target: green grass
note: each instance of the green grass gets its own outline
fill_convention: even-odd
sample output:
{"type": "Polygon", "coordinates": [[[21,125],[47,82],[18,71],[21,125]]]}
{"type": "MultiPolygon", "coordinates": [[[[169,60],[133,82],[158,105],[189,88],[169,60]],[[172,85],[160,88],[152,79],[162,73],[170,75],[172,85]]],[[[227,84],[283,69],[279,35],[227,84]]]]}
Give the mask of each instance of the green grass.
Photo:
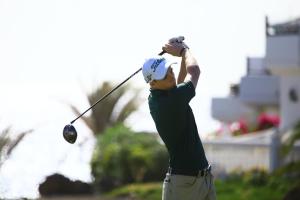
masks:
{"type": "Polygon", "coordinates": [[[128,185],[115,189],[107,194],[106,195],[106,196],[111,198],[120,197],[129,197],[132,199],[151,200],[159,200],[161,199],[161,195],[162,189],[161,191],[162,183],[144,183],[142,184],[132,184],[128,185]]]}
{"type": "Polygon", "coordinates": [[[276,183],[272,183],[271,181],[264,184],[257,184],[257,185],[243,181],[244,180],[216,180],[215,183],[216,188],[217,192],[217,196],[219,200],[230,200],[234,199],[245,200],[251,199],[262,200],[279,200],[283,199],[283,197],[291,188],[287,180],[278,180],[277,178],[276,183]]]}
{"type": "MultiPolygon", "coordinates": [[[[227,180],[216,180],[215,184],[217,192],[217,196],[218,200],[230,200],[234,199],[245,200],[255,199],[256,200],[278,200],[282,199],[285,194],[294,186],[299,182],[285,178],[276,177],[272,176],[265,179],[248,179],[244,177],[239,177],[231,178],[227,180]]],[[[130,197],[130,199],[145,200],[161,200],[162,183],[146,183],[144,184],[132,184],[122,187],[115,189],[106,195],[108,197],[112,198],[125,197],[130,197]]]]}

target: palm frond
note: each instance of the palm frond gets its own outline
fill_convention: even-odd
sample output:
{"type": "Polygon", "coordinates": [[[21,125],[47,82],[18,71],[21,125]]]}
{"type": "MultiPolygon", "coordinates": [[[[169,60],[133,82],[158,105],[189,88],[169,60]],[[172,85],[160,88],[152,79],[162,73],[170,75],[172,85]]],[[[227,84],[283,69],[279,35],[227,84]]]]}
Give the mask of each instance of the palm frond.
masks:
{"type": "MultiPolygon", "coordinates": [[[[92,109],[93,111],[93,118],[97,120],[95,122],[96,130],[95,134],[101,134],[108,126],[112,125],[111,117],[114,109],[116,105],[119,100],[124,94],[126,90],[126,87],[122,87],[117,90],[116,90],[108,97],[99,104],[92,109]]],[[[106,82],[104,82],[96,91],[88,96],[89,102],[93,101],[93,103],[95,102],[113,89],[114,87],[115,86],[110,83],[106,82]]]]}
{"type": "MultiPolygon", "coordinates": [[[[123,122],[131,113],[137,109],[137,94],[125,105],[121,109],[117,118],[114,118],[113,115],[115,111],[116,106],[120,100],[125,94],[129,88],[128,86],[122,86],[116,90],[108,97],[91,109],[91,115],[87,117],[83,116],[82,115],[82,119],[95,135],[100,134],[108,127],[118,122],[123,122]]],[[[111,91],[115,86],[112,82],[105,81],[91,93],[87,94],[87,98],[90,105],[91,106],[105,95],[111,91]]],[[[73,113],[78,116],[82,113],[74,106],[69,104],[73,113]]]]}
{"type": "Polygon", "coordinates": [[[19,134],[16,139],[11,142],[8,147],[8,149],[6,155],[7,156],[9,156],[15,148],[23,139],[26,135],[33,132],[33,129],[31,129],[26,131],[25,131],[19,134]]]}
{"type": "Polygon", "coordinates": [[[0,167],[10,155],[13,151],[19,144],[24,138],[26,135],[34,131],[33,130],[33,129],[28,130],[18,134],[18,136],[14,139],[11,138],[10,135],[12,133],[11,128],[10,126],[1,131],[0,138],[0,167]]]}
{"type": "MultiPolygon", "coordinates": [[[[95,130],[96,132],[96,129],[94,121],[93,122],[93,117],[89,116],[82,116],[81,118],[88,127],[89,128],[94,132],[95,130]]],[[[69,105],[70,107],[73,112],[76,116],[79,116],[81,113],[74,105],[70,104],[69,105]]]]}
{"type": "Polygon", "coordinates": [[[300,139],[300,120],[295,126],[292,131],[290,135],[286,139],[283,143],[281,147],[281,155],[284,156],[285,156],[290,152],[294,145],[296,141],[300,139]]]}
{"type": "Polygon", "coordinates": [[[8,136],[10,132],[11,128],[12,127],[9,127],[5,128],[5,129],[1,131],[0,138],[0,155],[4,154],[3,153],[4,148],[5,148],[10,141],[10,138],[8,136]]]}
{"type": "Polygon", "coordinates": [[[138,98],[140,91],[141,90],[137,90],[135,93],[125,105],[121,109],[117,118],[115,121],[115,123],[123,123],[132,113],[136,111],[141,103],[138,98]]]}

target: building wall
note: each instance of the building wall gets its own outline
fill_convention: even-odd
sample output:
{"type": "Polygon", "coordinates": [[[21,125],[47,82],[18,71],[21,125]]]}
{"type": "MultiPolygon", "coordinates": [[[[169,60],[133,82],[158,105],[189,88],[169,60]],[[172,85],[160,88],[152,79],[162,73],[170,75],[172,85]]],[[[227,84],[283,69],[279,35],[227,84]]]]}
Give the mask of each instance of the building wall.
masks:
{"type": "Polygon", "coordinates": [[[287,77],[282,76],[280,79],[280,110],[281,120],[280,129],[283,130],[292,126],[298,121],[300,120],[300,76],[285,76],[287,77]],[[292,89],[294,89],[299,100],[295,102],[291,100],[290,95],[292,89]]]}
{"type": "Polygon", "coordinates": [[[267,37],[266,50],[266,55],[265,59],[267,67],[272,71],[276,73],[277,70],[282,71],[288,71],[294,68],[298,68],[299,69],[300,64],[299,47],[300,43],[300,39],[299,35],[285,35],[281,36],[267,37]]]}

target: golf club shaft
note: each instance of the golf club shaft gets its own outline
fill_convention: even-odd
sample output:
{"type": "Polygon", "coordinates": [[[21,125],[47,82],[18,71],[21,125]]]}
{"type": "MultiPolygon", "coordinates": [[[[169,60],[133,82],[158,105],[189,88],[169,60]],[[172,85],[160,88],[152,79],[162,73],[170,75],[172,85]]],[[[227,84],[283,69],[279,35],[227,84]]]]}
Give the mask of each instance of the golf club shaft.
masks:
{"type": "Polygon", "coordinates": [[[72,125],[76,120],[82,116],[96,105],[103,100],[117,89],[131,78],[143,69],[141,68],[139,69],[134,73],[126,79],[121,83],[114,88],[100,99],[96,102],[89,108],[81,114],[75,119],[72,121],[71,122],[72,125]]]}
{"type": "MultiPolygon", "coordinates": [[[[112,93],[126,82],[131,78],[141,71],[143,69],[141,68],[140,68],[135,72],[122,82],[114,88],[100,99],[96,102],[89,108],[85,111],[72,121],[69,123],[72,124],[78,119],[91,109],[95,106],[100,102],[103,100],[112,93]]],[[[166,52],[164,51],[163,51],[158,54],[161,55],[162,55],[166,52]]]]}

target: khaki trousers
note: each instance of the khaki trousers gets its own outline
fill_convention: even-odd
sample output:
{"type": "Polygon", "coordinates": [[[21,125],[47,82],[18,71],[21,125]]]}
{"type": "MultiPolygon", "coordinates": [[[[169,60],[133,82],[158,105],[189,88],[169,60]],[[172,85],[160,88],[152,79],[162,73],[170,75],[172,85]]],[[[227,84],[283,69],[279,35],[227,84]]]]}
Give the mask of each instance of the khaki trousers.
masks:
{"type": "Polygon", "coordinates": [[[167,172],[163,185],[162,200],[216,200],[216,195],[215,188],[213,182],[213,176],[209,171],[207,174],[201,177],[202,176],[193,176],[175,175],[171,175],[167,172]]]}

